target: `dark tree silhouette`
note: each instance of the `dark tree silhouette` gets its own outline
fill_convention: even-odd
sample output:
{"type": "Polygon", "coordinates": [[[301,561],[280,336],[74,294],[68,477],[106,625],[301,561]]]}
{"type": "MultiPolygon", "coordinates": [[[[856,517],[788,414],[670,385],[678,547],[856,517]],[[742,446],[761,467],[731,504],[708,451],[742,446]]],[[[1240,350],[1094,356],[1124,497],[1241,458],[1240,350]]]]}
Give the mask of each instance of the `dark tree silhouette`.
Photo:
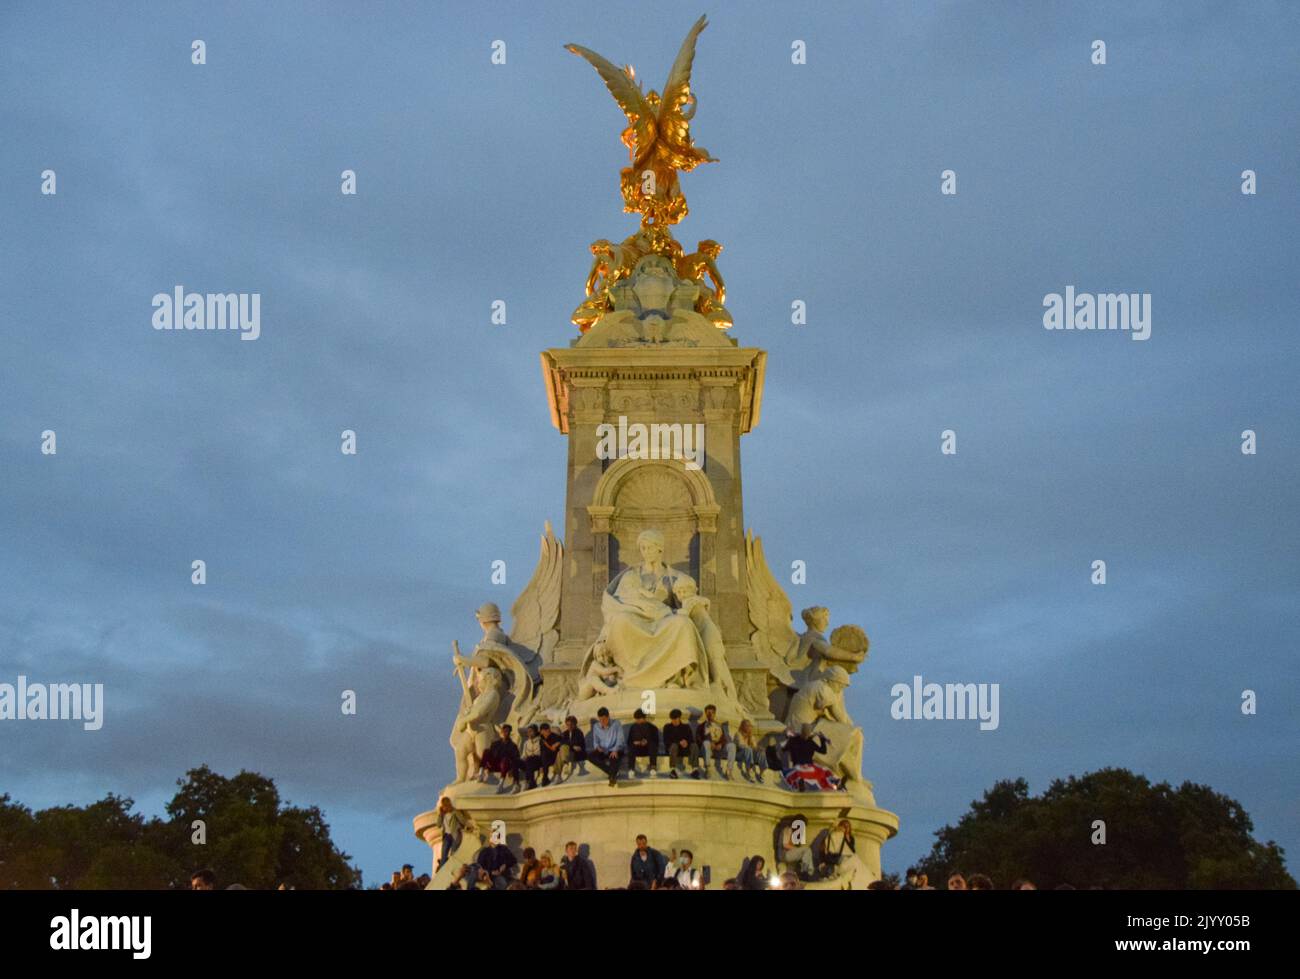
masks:
{"type": "Polygon", "coordinates": [[[201,867],[214,869],[221,887],[235,882],[254,889],[287,886],[299,889],[340,889],[361,887],[361,874],[332,841],[320,809],[284,806],[271,779],[246,771],[228,779],[203,766],[189,771],[166,808],[168,821],[132,813],[133,800],[111,794],[85,807],[65,806],[34,812],[0,795],[0,889],[150,889],[187,887],[191,871],[201,867]],[[195,820],[203,821],[206,843],[195,843],[195,820]]]}
{"type": "Polygon", "coordinates": [[[938,830],[932,852],[917,864],[940,889],[952,872],[986,874],[1002,889],[1018,878],[1029,878],[1041,889],[1068,883],[1076,888],[1157,889],[1295,889],[1296,883],[1286,870],[1283,850],[1273,842],[1257,843],[1249,816],[1238,802],[1205,786],[1187,782],[1175,789],[1165,782],[1153,785],[1144,777],[1123,769],[1107,769],[1054,782],[1040,797],[1031,797],[1025,779],[998,781],[955,825],[938,830]],[[1096,820],[1104,821],[1105,843],[1097,843],[1096,820]]]}

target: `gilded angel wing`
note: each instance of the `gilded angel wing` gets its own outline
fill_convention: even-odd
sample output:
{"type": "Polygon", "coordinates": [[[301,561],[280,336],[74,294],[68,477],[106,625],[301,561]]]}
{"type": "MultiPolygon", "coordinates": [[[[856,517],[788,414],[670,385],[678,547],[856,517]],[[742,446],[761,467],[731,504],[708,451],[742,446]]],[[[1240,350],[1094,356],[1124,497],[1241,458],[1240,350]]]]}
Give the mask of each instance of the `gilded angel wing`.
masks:
{"type": "Polygon", "coordinates": [[[701,16],[685,38],[673,65],[663,91],[658,115],[659,129],[676,153],[685,155],[686,159],[678,163],[681,169],[688,170],[702,162],[717,162],[704,149],[693,146],[689,131],[689,120],[694,117],[696,100],[690,88],[690,83],[697,38],[707,24],[707,16],[701,16]],[[689,114],[684,110],[690,105],[689,114]]]}
{"type": "Polygon", "coordinates": [[[637,157],[644,155],[654,141],[657,133],[657,122],[655,113],[638,86],[629,74],[595,52],[578,44],[567,44],[564,48],[589,62],[596,70],[627,117],[634,133],[636,147],[632,154],[637,157]]]}
{"type": "Polygon", "coordinates": [[[793,616],[791,603],[772,574],[767,563],[760,538],[751,530],[746,533],[747,591],[749,616],[752,629],[751,638],[757,658],[769,666],[770,670],[785,683],[792,682],[787,664],[789,655],[798,646],[798,637],[792,626],[793,616]]]}
{"type": "Polygon", "coordinates": [[[688,33],[679,50],[662,93],[660,111],[661,116],[679,113],[686,104],[694,100],[690,90],[690,80],[697,38],[707,24],[707,16],[701,16],[688,33]]]}
{"type": "Polygon", "coordinates": [[[511,609],[512,627],[509,633],[512,643],[521,645],[538,654],[543,662],[548,661],[550,653],[558,640],[563,546],[556,538],[548,520],[541,540],[539,561],[531,579],[511,609]]]}

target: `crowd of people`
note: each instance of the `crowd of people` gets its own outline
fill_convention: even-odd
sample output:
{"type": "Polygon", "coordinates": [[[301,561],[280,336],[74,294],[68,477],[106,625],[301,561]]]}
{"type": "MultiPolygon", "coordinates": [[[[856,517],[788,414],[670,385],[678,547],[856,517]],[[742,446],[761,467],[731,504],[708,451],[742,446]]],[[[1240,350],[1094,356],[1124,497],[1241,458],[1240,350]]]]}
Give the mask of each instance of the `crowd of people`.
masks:
{"type": "Polygon", "coordinates": [[[423,890],[427,888],[432,876],[426,873],[415,877],[413,865],[404,864],[400,871],[392,872],[391,879],[380,886],[380,890],[423,890]]]}
{"type": "MultiPolygon", "coordinates": [[[[478,851],[473,862],[460,865],[448,886],[449,890],[594,890],[598,887],[594,864],[575,840],[565,843],[562,857],[557,863],[549,850],[539,856],[531,846],[522,849],[522,859],[516,858],[513,851],[503,843],[485,845],[478,851]]],[[[689,849],[671,850],[669,856],[650,846],[646,835],[639,835],[630,856],[627,881],[611,889],[634,890],[703,890],[710,882],[689,849]]],[[[724,882],[723,889],[795,889],[800,885],[796,875],[769,876],[765,871],[765,860],[756,854],[746,861],[741,874],[724,882]]]]}
{"type": "Polygon", "coordinates": [[[478,760],[477,780],[485,783],[495,776],[501,791],[521,791],[547,785],[588,773],[588,763],[606,775],[612,787],[625,769],[628,777],[659,775],[659,758],[666,758],[668,778],[709,778],[712,771],[729,780],[737,771],[746,781],[763,783],[765,771],[774,766],[780,770],[784,784],[798,791],[843,789],[839,779],[829,769],[815,762],[815,755],[827,752],[828,741],[806,724],[800,731],[788,731],[778,745],[767,746],[749,719],[742,720],[733,736],[717,718],[717,706],[707,705],[699,722],[693,728],[679,709],[673,709],[661,730],[640,710],[635,711],[632,724],[625,729],[620,721],[612,719],[607,708],[600,708],[588,734],[583,732],[572,714],[556,729],[548,722],[528,726],[517,738],[511,725],[505,723],[478,760]]]}
{"type": "MultiPolygon", "coordinates": [[[[216,872],[209,868],[194,870],[190,877],[189,889],[199,891],[210,891],[218,889],[216,872]]],[[[227,885],[224,889],[231,891],[242,891],[250,889],[238,882],[227,885]]],[[[281,882],[275,889],[279,891],[295,890],[295,888],[281,882]]],[[[424,878],[427,884],[429,878],[426,874],[424,878]]]]}
{"type": "MultiPolygon", "coordinates": [[[[980,890],[991,891],[996,889],[993,882],[987,875],[976,873],[966,876],[959,872],[953,872],[948,875],[945,889],[952,891],[980,890]]],[[[909,867],[906,872],[905,882],[898,886],[882,881],[873,882],[867,889],[927,890],[933,891],[938,889],[929,884],[928,874],[915,867],[909,867]]],[[[1007,890],[1037,890],[1036,884],[1026,878],[1015,879],[1007,890]]],[[[1076,890],[1073,886],[1067,883],[1056,885],[1055,890],[1076,890]]]]}
{"type": "MultiPolygon", "coordinates": [[[[584,852],[588,847],[568,840],[557,862],[550,849],[539,853],[531,846],[522,847],[520,858],[503,842],[486,841],[473,855],[472,860],[458,864],[447,889],[456,890],[598,889],[594,864],[584,852]]],[[[757,890],[776,889],[798,889],[807,883],[836,877],[856,868],[856,844],[850,820],[842,819],[808,841],[805,832],[792,821],[783,822],[777,835],[779,860],[789,868],[782,872],[769,868],[764,857],[757,854],[744,860],[738,874],[723,881],[723,889],[757,890]]],[[[710,885],[709,872],[689,849],[671,849],[668,855],[650,846],[647,836],[638,835],[630,856],[627,882],[616,882],[617,889],[644,890],[700,890],[710,885]]],[[[477,829],[466,811],[457,809],[448,796],[441,799],[438,810],[442,840],[437,870],[462,851],[467,839],[477,838],[477,829]]],[[[866,869],[857,861],[856,869],[866,869]]]]}
{"type": "MultiPolygon", "coordinates": [[[[459,866],[447,890],[597,890],[595,866],[576,841],[568,841],[558,863],[549,850],[538,855],[533,847],[523,847],[521,860],[503,843],[483,845],[472,862],[459,866]]],[[[835,877],[847,855],[855,853],[851,824],[845,818],[814,845],[792,844],[789,824],[781,831],[780,858],[790,868],[778,873],[769,869],[764,858],[757,854],[745,860],[738,876],[724,880],[723,890],[799,890],[808,882],[835,877]]],[[[689,849],[671,850],[669,856],[650,846],[647,836],[638,834],[629,862],[628,881],[612,889],[639,890],[700,890],[708,887],[708,878],[689,849]]],[[[428,873],[415,876],[413,865],[406,864],[381,886],[381,890],[426,890],[432,879],[428,873]]],[[[897,885],[887,880],[875,880],[867,890],[935,890],[926,873],[910,866],[904,883],[897,885]]],[[[952,891],[996,889],[988,876],[977,873],[968,876],[955,872],[947,876],[946,889],[952,891]]],[[[191,875],[190,890],[217,890],[216,874],[210,869],[199,869],[191,875]]],[[[1011,883],[1010,890],[1037,890],[1033,882],[1022,878],[1011,883]]],[[[444,798],[440,804],[461,815],[456,824],[465,826],[465,814],[444,798]]],[[[447,857],[455,852],[462,840],[455,839],[447,857]]],[[[229,884],[226,890],[245,890],[241,884],[229,884]]],[[[1059,884],[1055,890],[1075,890],[1070,884],[1059,884]]],[[[279,890],[292,889],[281,883],[279,890]]]]}

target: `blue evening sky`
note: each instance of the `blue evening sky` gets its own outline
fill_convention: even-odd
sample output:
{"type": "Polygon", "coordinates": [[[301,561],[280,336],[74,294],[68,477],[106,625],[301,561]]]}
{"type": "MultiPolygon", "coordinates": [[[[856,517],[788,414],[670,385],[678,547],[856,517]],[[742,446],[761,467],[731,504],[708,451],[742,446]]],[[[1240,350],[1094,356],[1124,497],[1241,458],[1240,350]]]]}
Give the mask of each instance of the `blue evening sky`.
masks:
{"type": "Polygon", "coordinates": [[[477,638],[471,610],[487,599],[508,607],[531,572],[544,519],[562,526],[566,443],[549,422],[537,351],[568,343],[593,240],[632,232],[617,193],[622,118],[592,69],[561,48],[571,40],[633,65],[657,88],[693,19],[709,12],[696,63],[696,141],[721,159],[682,178],[691,209],[680,240],[719,239],[738,340],[770,351],[762,424],[743,440],[746,517],[778,569],[806,560],[809,580],[790,596],[868,630],[873,651],[848,693],[880,804],[900,814],[903,831],[883,849],[886,870],[903,870],[996,779],[1025,776],[1037,793],[1053,778],[1122,765],[1159,780],[1203,782],[1243,802],[1261,838],[1300,848],[1296,641],[1300,615],[1297,369],[1300,7],[1287,3],[671,3],[7,4],[0,6],[0,337],[0,679],[104,682],[108,719],[94,734],[68,722],[0,725],[0,789],[36,808],[123,793],[157,813],[187,767],[262,771],[296,804],[317,804],[372,886],[403,862],[428,865],[410,825],[452,773],[447,736],[457,696],[448,645],[477,638]],[[261,293],[261,338],[153,331],[150,297],[175,288],[261,293]],[[927,680],[1000,683],[1001,726],[891,720],[889,687],[919,673],[927,680]],[[1152,338],[1043,330],[1042,298],[1066,288],[1152,294],[1152,338]],[[957,171],[958,196],[939,194],[941,170],[957,171]],[[358,432],[358,455],[339,453],[340,430],[358,432]],[[357,690],[358,716],[340,714],[341,690],[357,690]],[[339,194],[342,170],[358,172],[358,195],[339,194]],[[208,585],[189,583],[194,558],[208,562],[208,585]],[[1107,561],[1109,584],[1089,583],[1092,560],[1107,561]],[[493,559],[507,560],[507,585],[488,582],[493,559]],[[939,453],[942,430],[957,431],[957,456],[939,453]],[[1258,715],[1241,715],[1242,690],[1258,692],[1258,715]],[[57,171],[57,196],[40,194],[42,170],[57,171]],[[807,326],[790,325],[792,300],[807,302],[807,326]],[[1258,172],[1258,195],[1240,193],[1242,170],[1258,172]],[[507,301],[507,325],[489,323],[492,300],[507,301]],[[57,431],[58,455],[40,454],[43,430],[57,431]],[[1241,454],[1242,430],[1258,433],[1258,455],[1241,454]],[[1107,65],[1090,64],[1093,39],[1107,42],[1107,65]],[[193,39],[206,41],[207,65],[190,64],[193,39]],[[807,42],[808,64],[790,64],[793,40],[807,42]],[[507,42],[507,64],[489,61],[495,39],[507,42]]]}

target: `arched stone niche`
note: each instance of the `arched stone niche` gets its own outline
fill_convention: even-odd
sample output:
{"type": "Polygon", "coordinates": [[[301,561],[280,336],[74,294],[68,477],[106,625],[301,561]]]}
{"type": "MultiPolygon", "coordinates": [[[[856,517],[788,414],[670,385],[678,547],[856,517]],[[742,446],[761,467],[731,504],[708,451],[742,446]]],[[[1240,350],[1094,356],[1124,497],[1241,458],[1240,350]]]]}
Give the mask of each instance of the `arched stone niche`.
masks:
{"type": "Polygon", "coordinates": [[[593,596],[599,596],[614,575],[639,559],[635,541],[642,531],[653,528],[663,531],[666,539],[664,560],[672,566],[687,571],[697,580],[701,593],[708,596],[714,589],[714,548],[719,507],[708,479],[701,470],[688,468],[682,459],[620,459],[611,463],[599,479],[588,509],[593,537],[593,596]]]}

